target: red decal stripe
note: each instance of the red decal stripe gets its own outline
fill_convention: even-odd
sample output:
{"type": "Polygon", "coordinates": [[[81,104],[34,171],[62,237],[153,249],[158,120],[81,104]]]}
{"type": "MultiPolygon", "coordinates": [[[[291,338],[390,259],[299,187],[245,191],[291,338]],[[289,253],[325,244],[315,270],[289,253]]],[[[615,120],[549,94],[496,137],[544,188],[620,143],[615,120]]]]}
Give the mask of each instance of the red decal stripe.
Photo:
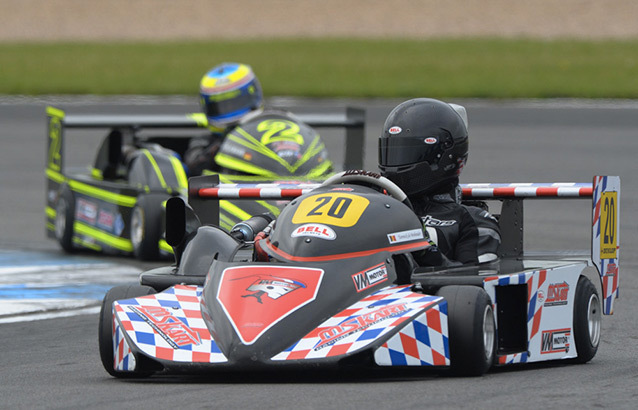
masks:
{"type": "Polygon", "coordinates": [[[271,241],[267,240],[264,246],[277,255],[291,261],[309,262],[318,261],[330,261],[356,257],[369,256],[381,252],[386,251],[390,252],[413,251],[429,246],[428,242],[424,241],[403,245],[393,246],[364,251],[330,255],[313,257],[304,257],[294,256],[287,253],[272,245],[271,241]]]}

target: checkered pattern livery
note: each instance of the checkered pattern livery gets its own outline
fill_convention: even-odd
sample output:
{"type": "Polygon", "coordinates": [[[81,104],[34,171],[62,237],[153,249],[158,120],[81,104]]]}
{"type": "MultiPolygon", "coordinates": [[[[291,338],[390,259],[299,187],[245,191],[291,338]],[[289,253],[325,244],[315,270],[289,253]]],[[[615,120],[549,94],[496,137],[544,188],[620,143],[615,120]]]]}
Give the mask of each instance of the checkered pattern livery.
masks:
{"type": "Polygon", "coordinates": [[[352,353],[367,347],[395,330],[400,328],[425,309],[439,303],[443,298],[411,292],[408,285],[385,288],[368,296],[324,322],[314,330],[284,351],[274,356],[272,361],[328,358],[352,353]]]}
{"type": "Polygon", "coordinates": [[[118,371],[134,371],[136,366],[135,358],[125,338],[121,328],[113,316],[113,330],[114,362],[114,369],[118,371]]]}
{"type": "MultiPolygon", "coordinates": [[[[202,287],[178,285],[160,293],[133,299],[119,301],[114,303],[115,317],[120,328],[120,334],[123,330],[135,347],[148,356],[166,361],[182,362],[215,363],[227,362],[227,358],[222,353],[213,339],[202,318],[200,307],[200,302],[202,291],[202,287]],[[159,326],[153,327],[149,322],[149,316],[138,312],[160,312],[163,320],[157,322],[159,326]],[[168,322],[170,327],[162,328],[168,322]]],[[[126,351],[123,344],[122,348],[116,347],[116,355],[120,355],[119,350],[126,351]]]]}
{"type": "Polygon", "coordinates": [[[377,365],[384,366],[450,366],[450,360],[448,332],[447,303],[444,301],[421,314],[398,332],[379,348],[375,352],[374,358],[377,365]]]}
{"type": "MultiPolygon", "coordinates": [[[[527,284],[528,293],[527,298],[528,311],[527,318],[529,340],[538,334],[542,310],[542,303],[537,303],[539,287],[545,282],[547,273],[544,269],[540,271],[528,272],[511,275],[495,276],[489,277],[484,280],[485,288],[492,301],[496,301],[496,295],[495,286],[505,286],[512,285],[527,284]]],[[[527,353],[522,354],[518,353],[517,354],[498,356],[498,364],[522,363],[527,362],[528,357],[527,353]]],[[[497,303],[493,302],[493,307],[494,313],[498,311],[497,303]]],[[[498,323],[495,316],[496,325],[498,323]]]]}
{"type": "MultiPolygon", "coordinates": [[[[616,250],[616,258],[603,258],[601,255],[601,229],[602,224],[601,211],[603,192],[617,192],[617,202],[620,200],[620,181],[618,177],[596,176],[594,179],[593,206],[592,247],[592,257],[593,261],[598,267],[602,282],[603,296],[603,312],[606,314],[613,314],[613,310],[614,300],[619,296],[619,246],[616,250]]],[[[616,237],[614,242],[619,243],[619,229],[614,229],[616,237]]],[[[614,215],[613,222],[617,224],[618,219],[618,215],[614,215]]],[[[616,207],[619,207],[619,203],[615,203],[616,207]]]]}
{"type": "Polygon", "coordinates": [[[522,352],[524,353],[518,353],[506,355],[499,356],[498,359],[498,363],[499,365],[503,365],[519,363],[526,363],[528,360],[528,356],[527,352],[522,352]]]}

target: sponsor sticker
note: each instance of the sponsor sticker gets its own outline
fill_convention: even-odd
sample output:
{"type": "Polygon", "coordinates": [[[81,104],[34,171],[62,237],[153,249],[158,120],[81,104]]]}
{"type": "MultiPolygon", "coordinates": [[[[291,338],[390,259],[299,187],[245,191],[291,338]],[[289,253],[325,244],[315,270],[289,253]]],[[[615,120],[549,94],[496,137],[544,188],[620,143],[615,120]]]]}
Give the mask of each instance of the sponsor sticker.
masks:
{"type": "Polygon", "coordinates": [[[433,217],[429,215],[427,215],[421,218],[424,225],[424,226],[431,227],[439,227],[450,226],[454,225],[458,221],[454,220],[441,220],[433,217]]]}
{"type": "Polygon", "coordinates": [[[320,340],[314,348],[315,351],[333,345],[339,341],[353,334],[363,331],[372,326],[382,321],[395,317],[400,316],[409,310],[404,303],[385,306],[364,314],[352,317],[338,325],[325,329],[319,333],[320,340]]]}
{"type": "Polygon", "coordinates": [[[387,279],[388,275],[387,269],[384,263],[375,266],[361,272],[352,275],[353,282],[357,292],[360,292],[371,287],[376,284],[384,281],[387,279]]]}
{"type": "Polygon", "coordinates": [[[606,271],[604,276],[617,276],[618,274],[618,267],[616,263],[608,263],[606,267],[606,271]]]}
{"type": "Polygon", "coordinates": [[[541,354],[556,353],[563,352],[568,353],[570,346],[571,329],[558,329],[554,330],[542,331],[541,354]]]}
{"type": "Polygon", "coordinates": [[[402,132],[402,128],[401,128],[397,126],[393,126],[389,128],[389,133],[394,135],[402,132]]]}
{"type": "Polygon", "coordinates": [[[545,294],[542,290],[538,290],[537,295],[537,301],[540,305],[541,304],[545,301],[545,294]]]}
{"type": "Polygon", "coordinates": [[[425,143],[430,145],[438,143],[437,142],[437,138],[433,137],[428,137],[424,139],[424,141],[425,143]]]}
{"type": "Polygon", "coordinates": [[[565,282],[561,282],[563,283],[550,284],[548,288],[547,295],[544,306],[547,307],[565,305],[567,304],[568,295],[569,291],[569,285],[565,282]]]}
{"type": "Polygon", "coordinates": [[[291,235],[291,237],[314,237],[323,239],[328,240],[332,240],[336,239],[336,234],[333,229],[325,225],[321,224],[305,224],[295,229],[291,235]]]}
{"type": "Polygon", "coordinates": [[[349,170],[345,171],[344,176],[357,175],[361,175],[371,177],[376,179],[380,179],[381,175],[377,173],[369,171],[363,170],[349,170]]]}
{"type": "Polygon", "coordinates": [[[412,229],[414,230],[409,230],[392,233],[387,235],[390,244],[405,242],[414,240],[423,239],[424,237],[422,229],[412,229]]]}
{"type": "Polygon", "coordinates": [[[127,306],[154,329],[154,331],[158,334],[174,349],[178,349],[185,346],[192,345],[201,345],[201,339],[198,333],[189,327],[183,322],[176,317],[165,307],[149,306],[127,306]]]}
{"type": "Polygon", "coordinates": [[[95,224],[97,216],[98,205],[93,202],[78,198],[77,203],[76,217],[78,220],[82,220],[91,224],[95,224]]]}
{"type": "Polygon", "coordinates": [[[101,228],[110,231],[112,231],[114,226],[115,221],[115,217],[114,214],[101,209],[99,212],[97,220],[97,225],[101,228]]]}

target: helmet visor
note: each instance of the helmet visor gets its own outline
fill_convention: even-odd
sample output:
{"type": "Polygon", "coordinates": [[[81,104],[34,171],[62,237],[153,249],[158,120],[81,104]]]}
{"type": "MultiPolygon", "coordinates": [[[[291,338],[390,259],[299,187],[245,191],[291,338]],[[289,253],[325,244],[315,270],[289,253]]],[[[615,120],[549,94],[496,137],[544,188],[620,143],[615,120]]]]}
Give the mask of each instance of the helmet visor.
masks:
{"type": "Polygon", "coordinates": [[[208,97],[204,97],[205,103],[206,116],[210,118],[219,119],[241,113],[257,107],[259,106],[258,98],[255,94],[241,93],[226,99],[220,99],[218,95],[208,97]]]}
{"type": "Polygon", "coordinates": [[[433,164],[439,161],[441,153],[441,146],[437,137],[379,137],[379,165],[384,166],[398,166],[407,165],[420,162],[426,162],[433,164]]]}

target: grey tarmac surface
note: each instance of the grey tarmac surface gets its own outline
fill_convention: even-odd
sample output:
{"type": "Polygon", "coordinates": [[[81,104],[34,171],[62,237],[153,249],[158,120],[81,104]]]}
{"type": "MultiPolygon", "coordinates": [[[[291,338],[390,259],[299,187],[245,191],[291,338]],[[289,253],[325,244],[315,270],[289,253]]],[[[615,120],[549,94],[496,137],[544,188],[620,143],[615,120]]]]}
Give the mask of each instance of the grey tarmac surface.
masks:
{"type": "MultiPolygon", "coordinates": [[[[638,104],[633,102],[537,101],[514,102],[452,101],[466,105],[470,119],[470,157],[461,182],[588,182],[594,174],[620,175],[622,181],[621,204],[621,298],[616,303],[616,314],[603,319],[603,337],[597,356],[587,365],[554,364],[495,370],[480,378],[459,379],[419,372],[373,374],[358,372],[317,372],[265,374],[218,374],[204,378],[162,377],[145,380],[115,381],[102,369],[97,348],[97,314],[30,322],[0,324],[0,408],[83,408],[87,407],[192,408],[356,408],[550,408],[633,408],[638,397],[638,332],[634,318],[638,316],[638,258],[633,250],[638,239],[636,157],[638,150],[638,104]]],[[[195,98],[152,99],[50,98],[34,99],[9,98],[0,100],[0,249],[58,252],[57,243],[44,239],[44,205],[45,105],[51,103],[73,113],[183,113],[197,110],[195,98]]],[[[533,249],[586,249],[589,245],[590,204],[586,201],[529,201],[526,207],[526,244],[533,249]]],[[[351,104],[367,108],[366,169],[376,170],[376,140],[386,115],[398,101],[321,101],[275,98],[269,102],[300,112],[338,108],[351,104]]],[[[100,134],[78,139],[68,147],[78,166],[92,161],[100,134]]],[[[342,154],[338,133],[323,133],[335,160],[342,154]]],[[[107,258],[111,262],[136,263],[129,259],[107,258]]],[[[137,264],[144,269],[155,264],[137,264]]]]}

